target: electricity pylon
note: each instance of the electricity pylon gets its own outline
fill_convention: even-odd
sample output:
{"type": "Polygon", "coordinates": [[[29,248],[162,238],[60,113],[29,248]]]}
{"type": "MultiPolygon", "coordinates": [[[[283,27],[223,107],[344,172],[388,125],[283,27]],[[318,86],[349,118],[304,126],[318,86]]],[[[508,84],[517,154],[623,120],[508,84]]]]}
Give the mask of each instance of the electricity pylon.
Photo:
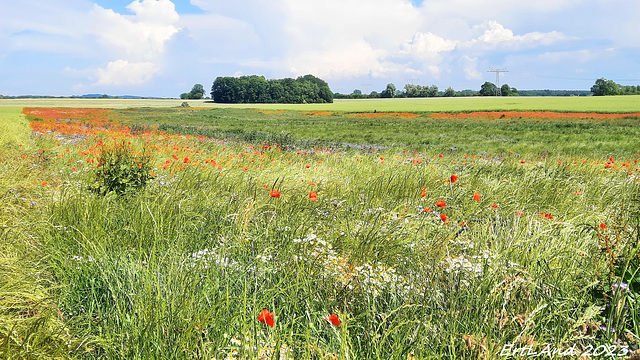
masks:
{"type": "Polygon", "coordinates": [[[505,68],[506,69],[497,69],[489,68],[488,72],[495,72],[496,74],[496,85],[497,87],[496,92],[496,96],[501,96],[500,79],[499,81],[500,73],[503,72],[507,72],[509,71],[505,68]]]}

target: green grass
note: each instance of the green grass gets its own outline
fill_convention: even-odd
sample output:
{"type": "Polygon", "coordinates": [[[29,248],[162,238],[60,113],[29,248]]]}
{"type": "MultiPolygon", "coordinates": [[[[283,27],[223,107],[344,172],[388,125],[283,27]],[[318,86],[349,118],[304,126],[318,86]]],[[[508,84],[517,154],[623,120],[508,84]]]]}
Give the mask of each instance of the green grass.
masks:
{"type": "MultiPolygon", "coordinates": [[[[218,104],[203,100],[187,100],[191,107],[278,109],[305,111],[317,110],[324,111],[355,112],[371,112],[375,110],[387,112],[446,112],[512,110],[519,110],[524,111],[539,110],[585,112],[640,112],[640,96],[608,96],[604,97],[472,97],[450,98],[374,99],[348,100],[336,100],[331,104],[218,104]]],[[[1,99],[0,106],[39,107],[109,108],[170,107],[179,107],[184,100],[122,99],[1,99]]]]}
{"type": "Polygon", "coordinates": [[[10,359],[29,359],[55,357],[61,358],[67,355],[71,346],[71,337],[65,325],[59,317],[58,299],[54,295],[54,289],[60,285],[53,280],[44,263],[47,256],[42,250],[37,234],[40,220],[48,215],[42,206],[46,201],[46,196],[40,188],[34,186],[40,173],[39,164],[34,164],[31,160],[23,159],[22,155],[34,151],[31,141],[27,120],[20,114],[21,108],[4,108],[0,109],[0,172],[0,193],[2,205],[0,209],[0,357],[10,359]]]}
{"type": "Polygon", "coordinates": [[[242,141],[257,142],[264,140],[274,143],[297,145],[301,148],[335,146],[367,147],[371,145],[400,147],[413,150],[426,150],[443,153],[462,153],[475,154],[483,152],[498,154],[503,152],[536,153],[549,152],[559,154],[605,156],[622,153],[636,153],[639,149],[637,140],[640,136],[640,117],[613,120],[575,119],[501,119],[489,120],[467,119],[433,119],[427,114],[413,118],[384,117],[380,118],[361,118],[342,113],[335,113],[331,115],[314,115],[296,111],[273,113],[241,109],[219,108],[215,109],[146,109],[118,112],[120,118],[125,120],[131,126],[160,126],[160,130],[221,138],[234,138],[242,141]]]}
{"type": "MultiPolygon", "coordinates": [[[[17,328],[31,343],[3,342],[6,357],[99,359],[280,358],[263,354],[269,349],[295,359],[453,359],[485,357],[493,360],[506,344],[522,347],[529,340],[556,347],[612,345],[618,339],[637,347],[640,330],[636,308],[640,281],[634,278],[638,265],[640,206],[639,176],[633,142],[636,120],[567,122],[520,119],[516,122],[468,120],[445,124],[422,117],[414,119],[360,120],[343,115],[319,116],[296,113],[265,114],[241,109],[139,109],[111,114],[113,118],[131,125],[137,135],[125,136],[134,150],[151,152],[154,177],[142,191],[100,196],[89,189],[101,168],[88,161],[97,157],[96,142],[124,136],[116,131],[97,137],[19,137],[29,132],[23,120],[2,115],[0,123],[14,130],[6,141],[16,152],[4,152],[2,185],[20,184],[36,206],[11,198],[15,211],[4,211],[2,219],[20,228],[17,242],[4,243],[3,252],[16,254],[10,265],[2,268],[3,279],[37,279],[29,289],[29,281],[13,282],[50,311],[37,311],[47,326],[17,328]],[[163,125],[167,128],[195,134],[223,134],[231,139],[223,141],[179,135],[141,136],[142,125],[163,125]],[[314,150],[308,145],[351,141],[366,145],[369,128],[382,148],[314,150]],[[264,307],[276,315],[273,329],[257,320],[264,307]],[[431,144],[415,144],[409,129],[418,127],[416,139],[435,134],[431,144]],[[521,136],[504,148],[489,137],[521,136]],[[264,146],[262,140],[291,140],[288,147],[264,146]],[[323,319],[335,312],[342,321],[338,327],[323,319]],[[623,278],[630,288],[625,292],[612,290],[623,278]],[[457,152],[441,151],[453,145],[461,147],[457,152]],[[593,144],[595,138],[607,145],[603,149],[593,144]],[[310,190],[317,193],[317,202],[310,201],[310,190]],[[280,191],[280,198],[269,196],[272,189],[280,191]],[[615,332],[599,330],[600,326],[616,328],[615,332]],[[460,177],[456,183],[449,181],[452,173],[460,177]],[[447,214],[449,225],[442,221],[439,214],[447,214]],[[26,142],[16,147],[14,136],[26,142]],[[610,150],[616,162],[607,161],[610,150]],[[472,199],[477,191],[482,201],[472,199]]],[[[0,302],[4,324],[32,318],[0,302]]],[[[4,285],[0,299],[18,291],[4,285]]]]}

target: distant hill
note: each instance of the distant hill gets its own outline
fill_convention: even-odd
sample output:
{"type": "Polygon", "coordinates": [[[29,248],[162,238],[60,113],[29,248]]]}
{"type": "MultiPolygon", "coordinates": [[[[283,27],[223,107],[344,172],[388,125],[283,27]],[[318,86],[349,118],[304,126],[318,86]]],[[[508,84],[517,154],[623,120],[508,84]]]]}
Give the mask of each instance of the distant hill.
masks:
{"type": "Polygon", "coordinates": [[[80,99],[84,98],[89,99],[97,99],[101,98],[110,99],[170,99],[172,98],[154,97],[143,96],[127,95],[113,96],[105,94],[87,94],[83,95],[61,96],[39,95],[28,95],[8,96],[0,94],[0,99],[61,99],[65,98],[80,99]]]}
{"type": "Polygon", "coordinates": [[[113,96],[105,94],[87,94],[78,96],[75,95],[70,97],[73,98],[88,98],[92,99],[101,98],[107,98],[112,99],[116,98],[123,99],[164,99],[160,97],[147,97],[143,96],[127,95],[119,95],[113,96]]]}

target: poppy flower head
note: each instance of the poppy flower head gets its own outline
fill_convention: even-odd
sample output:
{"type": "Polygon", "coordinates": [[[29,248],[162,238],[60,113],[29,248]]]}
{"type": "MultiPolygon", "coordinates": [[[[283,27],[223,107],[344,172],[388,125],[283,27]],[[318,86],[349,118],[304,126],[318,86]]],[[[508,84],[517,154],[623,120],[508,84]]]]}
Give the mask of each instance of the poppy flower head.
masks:
{"type": "Polygon", "coordinates": [[[497,209],[498,207],[498,205],[494,203],[492,203],[491,206],[492,208],[497,209]]]}
{"type": "Polygon", "coordinates": [[[429,213],[433,213],[433,210],[427,207],[428,208],[426,208],[421,211],[429,213]]]}
{"type": "Polygon", "coordinates": [[[309,195],[309,197],[310,201],[317,202],[317,193],[312,191],[311,191],[309,195]]]}
{"type": "Polygon", "coordinates": [[[600,229],[604,230],[608,228],[608,227],[605,223],[601,223],[599,226],[600,229]]]}
{"type": "Polygon", "coordinates": [[[481,197],[479,193],[477,192],[475,192],[473,196],[473,199],[478,202],[482,201],[481,200],[481,197]]]}
{"type": "Polygon", "coordinates": [[[443,213],[441,213],[440,216],[441,220],[446,224],[449,224],[449,219],[447,215],[443,213]]]}
{"type": "Polygon", "coordinates": [[[459,177],[456,175],[451,175],[450,180],[451,183],[456,183],[458,181],[459,177]]]}
{"type": "Polygon", "coordinates": [[[342,323],[341,322],[337,315],[335,313],[323,319],[325,320],[325,321],[330,323],[334,325],[334,326],[338,326],[342,323]]]}
{"type": "Polygon", "coordinates": [[[269,312],[266,308],[261,311],[261,312],[258,317],[258,321],[259,321],[266,324],[271,327],[274,327],[274,320],[273,318],[274,314],[269,312]]]}
{"type": "Polygon", "coordinates": [[[276,198],[280,198],[280,192],[277,190],[271,190],[270,192],[270,196],[276,198]]]}
{"type": "Polygon", "coordinates": [[[446,205],[445,201],[441,200],[438,200],[436,203],[437,206],[442,208],[446,207],[446,205]]]}

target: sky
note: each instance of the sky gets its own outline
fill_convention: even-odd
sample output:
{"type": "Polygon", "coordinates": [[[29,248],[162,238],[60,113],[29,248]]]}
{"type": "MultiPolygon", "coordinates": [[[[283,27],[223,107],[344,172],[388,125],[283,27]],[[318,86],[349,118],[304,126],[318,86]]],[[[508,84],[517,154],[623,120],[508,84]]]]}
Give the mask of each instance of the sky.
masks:
{"type": "Polygon", "coordinates": [[[314,75],[327,81],[332,91],[341,93],[381,91],[391,82],[400,90],[405,84],[436,85],[442,90],[450,86],[457,90],[478,89],[486,81],[496,83],[496,74],[489,69],[507,69],[500,76],[500,81],[518,89],[588,90],[601,76],[624,85],[640,85],[640,1],[635,0],[463,0],[137,0],[0,0],[0,95],[48,95],[61,96],[96,94],[178,97],[199,82],[208,91],[217,76],[263,75],[268,79],[314,75]]]}

